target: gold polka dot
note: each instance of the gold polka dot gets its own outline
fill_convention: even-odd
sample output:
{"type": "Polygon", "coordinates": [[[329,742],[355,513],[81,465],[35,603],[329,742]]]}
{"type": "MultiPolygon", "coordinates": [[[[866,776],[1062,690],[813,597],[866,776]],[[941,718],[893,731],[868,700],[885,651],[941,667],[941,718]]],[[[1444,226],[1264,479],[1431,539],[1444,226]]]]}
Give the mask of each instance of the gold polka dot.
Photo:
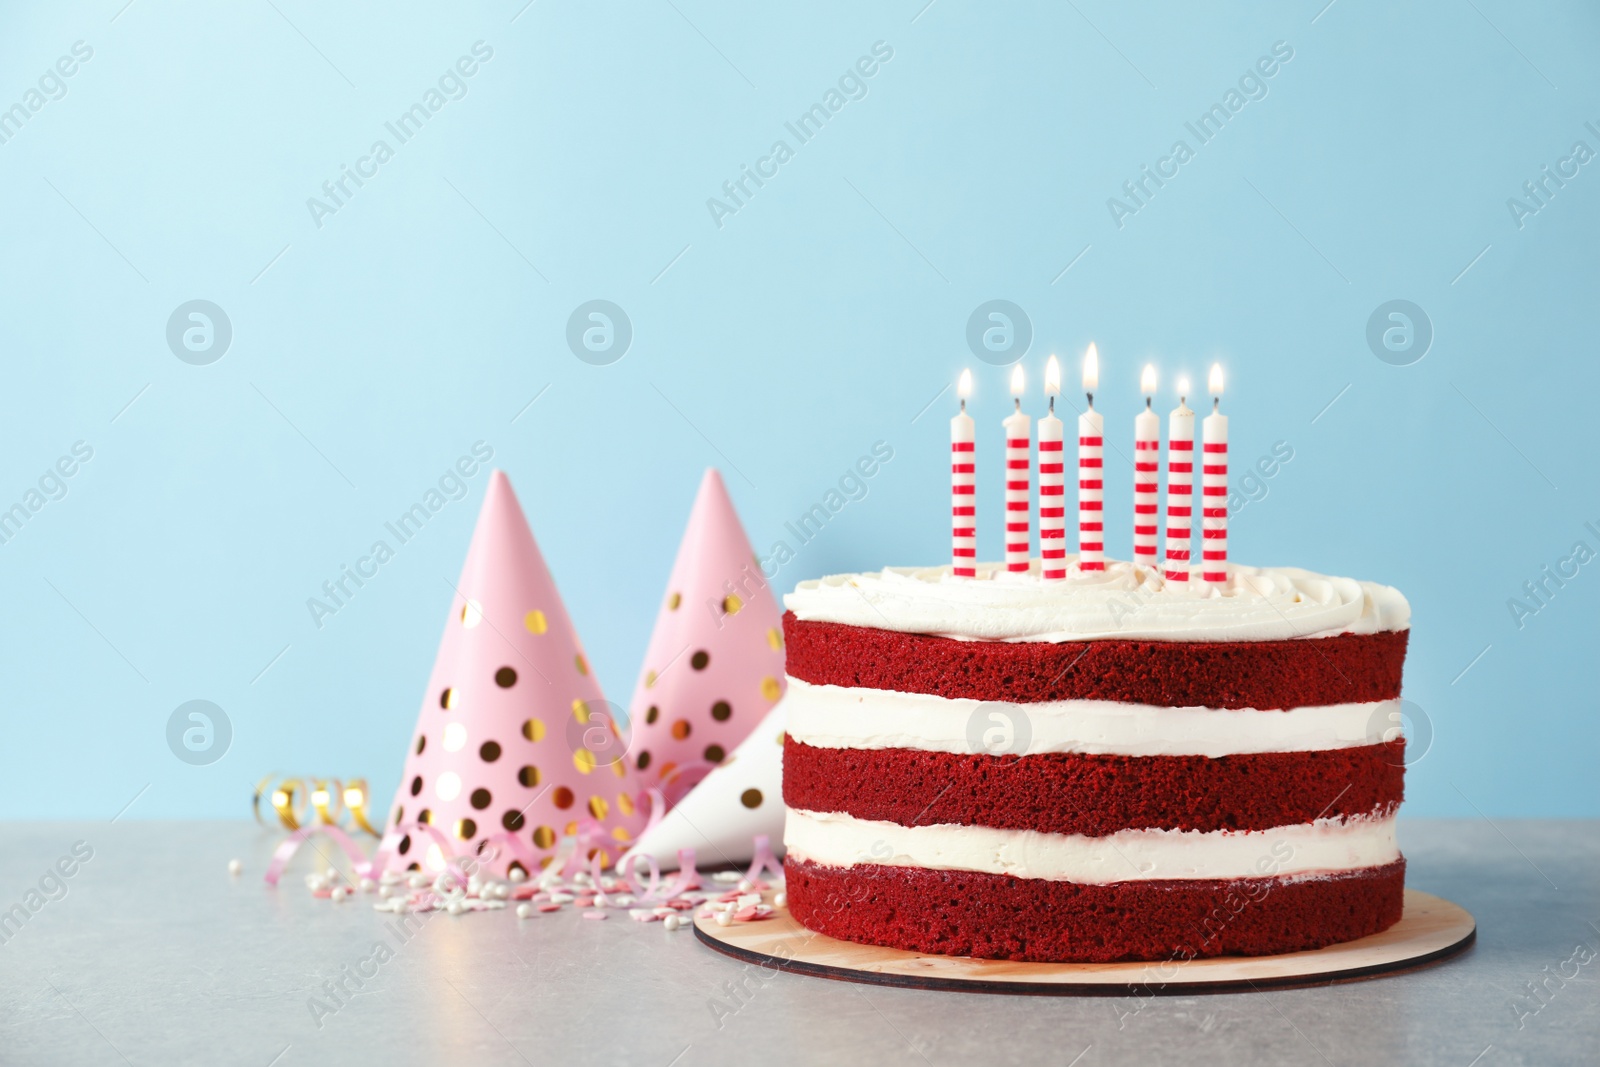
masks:
{"type": "Polygon", "coordinates": [[[573,755],[574,766],[583,774],[589,774],[594,770],[596,763],[593,753],[586,749],[579,748],[573,755]]]}
{"type": "Polygon", "coordinates": [[[657,674],[653,669],[646,672],[644,680],[644,684],[646,688],[652,688],[657,678],[657,674]]]}
{"type": "Polygon", "coordinates": [[[782,692],[780,684],[775,678],[768,676],[762,679],[761,686],[761,693],[767,700],[772,701],[778,700],[782,692]]]}
{"type": "Polygon", "coordinates": [[[691,725],[685,720],[676,720],[671,727],[671,733],[674,739],[681,740],[685,739],[691,734],[691,725]]]}
{"type": "Polygon", "coordinates": [[[597,819],[605,819],[609,812],[609,806],[605,799],[597,795],[593,795],[588,802],[588,809],[593,816],[597,819]]]}
{"type": "Polygon", "coordinates": [[[613,838],[619,842],[626,843],[630,841],[632,836],[625,828],[620,826],[613,828],[612,833],[613,838]]]}
{"type": "Polygon", "coordinates": [[[531,634],[540,635],[546,633],[548,626],[546,616],[542,611],[536,609],[527,612],[524,618],[525,627],[531,634]]]}
{"type": "Polygon", "coordinates": [[[743,605],[743,602],[739,596],[730,594],[723,599],[722,606],[724,612],[728,615],[736,615],[743,605]]]}
{"type": "Polygon", "coordinates": [[[573,836],[577,834],[578,824],[575,820],[569,822],[564,829],[564,834],[568,836],[573,836]]]}
{"type": "Polygon", "coordinates": [[[612,770],[616,777],[621,778],[625,778],[627,773],[624,761],[620,757],[610,764],[612,770]]]}
{"type": "Polygon", "coordinates": [[[590,715],[590,710],[586,701],[581,698],[575,698],[572,703],[572,709],[575,720],[580,724],[585,724],[589,721],[590,715]]]}
{"type": "Polygon", "coordinates": [[[539,718],[533,717],[526,720],[522,726],[522,735],[528,740],[534,742],[541,741],[545,735],[546,731],[544,724],[539,718]]]}
{"type": "Polygon", "coordinates": [[[754,809],[760,806],[763,801],[763,796],[760,790],[755,788],[748,788],[741,795],[741,803],[747,808],[754,809]]]}
{"type": "Polygon", "coordinates": [[[548,849],[554,846],[556,839],[555,831],[547,826],[538,826],[533,832],[532,839],[537,848],[548,849]]]}
{"type": "Polygon", "coordinates": [[[553,791],[552,800],[555,806],[562,811],[571,807],[575,798],[571,789],[561,785],[553,791]]]}
{"type": "Polygon", "coordinates": [[[674,592],[669,595],[667,603],[668,609],[675,611],[680,607],[682,598],[680,593],[674,592]]]}
{"type": "Polygon", "coordinates": [[[636,807],[631,797],[626,793],[618,794],[616,803],[619,811],[624,815],[631,815],[635,813],[636,807]]]}
{"type": "Polygon", "coordinates": [[[464,818],[457,821],[455,828],[455,833],[459,840],[469,840],[476,836],[477,828],[475,821],[470,818],[464,818]]]}
{"type": "Polygon", "coordinates": [[[589,671],[588,666],[583,655],[580,653],[576,655],[574,660],[575,666],[580,675],[588,675],[589,671]]]}
{"type": "Polygon", "coordinates": [[[520,784],[529,788],[537,787],[542,779],[537,767],[530,765],[524,765],[519,769],[518,776],[520,784]]]}
{"type": "Polygon", "coordinates": [[[451,710],[457,705],[457,695],[456,691],[452,686],[443,690],[440,697],[440,707],[446,710],[451,710]]]}
{"type": "Polygon", "coordinates": [[[784,743],[786,738],[786,731],[780,731],[775,738],[776,743],[781,747],[784,743]]]}
{"type": "Polygon", "coordinates": [[[770,628],[767,632],[767,640],[770,647],[775,651],[781,650],[783,646],[782,636],[781,631],[777,628],[770,628]]]}

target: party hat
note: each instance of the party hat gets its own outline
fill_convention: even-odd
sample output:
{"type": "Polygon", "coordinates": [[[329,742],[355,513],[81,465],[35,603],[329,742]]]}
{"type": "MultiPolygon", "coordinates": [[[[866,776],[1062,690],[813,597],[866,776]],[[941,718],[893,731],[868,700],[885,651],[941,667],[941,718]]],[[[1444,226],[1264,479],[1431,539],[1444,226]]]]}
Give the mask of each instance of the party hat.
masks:
{"type": "Polygon", "coordinates": [[[562,837],[582,832],[585,847],[607,864],[644,825],[614,717],[589,666],[566,610],[507,478],[498,470],[492,474],[421,709],[399,789],[390,811],[389,828],[401,835],[396,847],[399,865],[438,871],[453,856],[479,857],[493,874],[548,865],[562,837]]]}
{"type": "Polygon", "coordinates": [[[783,839],[785,808],[782,797],[782,751],[785,715],[781,701],[734,751],[700,781],[663,819],[648,829],[628,853],[653,857],[660,869],[676,869],[680,850],[694,848],[696,865],[742,864],[752,858],[755,835],[766,835],[773,843],[783,839]]]}
{"type": "Polygon", "coordinates": [[[661,789],[669,809],[746,737],[783,694],[784,658],[779,609],[717,470],[706,470],[671,575],[629,710],[631,732],[628,752],[641,784],[661,789]]]}

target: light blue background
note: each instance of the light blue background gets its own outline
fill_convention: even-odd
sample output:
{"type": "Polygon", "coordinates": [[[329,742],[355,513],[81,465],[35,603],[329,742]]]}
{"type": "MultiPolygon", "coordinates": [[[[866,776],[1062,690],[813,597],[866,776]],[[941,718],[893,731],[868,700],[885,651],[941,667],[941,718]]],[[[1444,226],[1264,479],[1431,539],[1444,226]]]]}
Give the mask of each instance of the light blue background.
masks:
{"type": "MultiPolygon", "coordinates": [[[[1140,364],[1196,374],[1224,360],[1236,470],[1286,440],[1295,457],[1233,521],[1233,555],[1395,583],[1415,608],[1405,693],[1427,713],[1434,742],[1409,776],[1410,814],[1597,815],[1594,661],[1600,563],[1591,563],[1519,630],[1506,602],[1600,523],[1592,435],[1600,163],[1591,163],[1519,230],[1505,202],[1600,123],[1596,11],[1584,4],[1305,2],[1198,11],[1190,6],[897,4],[532,4],[105,3],[8,5],[0,21],[0,106],[10,106],[79,39],[94,55],[1,150],[0,505],[9,506],[79,439],[95,456],[0,552],[5,694],[0,816],[109,818],[137,796],[126,818],[244,815],[253,780],[270,771],[369,775],[380,797],[392,791],[484,485],[482,473],[319,631],[304,604],[479,439],[510,474],[609,695],[627,700],[701,470],[718,464],[761,551],[879,439],[895,457],[776,580],[945,558],[947,392],[915,418],[966,365],[977,369],[980,440],[998,442],[1006,371],[978,363],[964,345],[966,317],[985,299],[1015,300],[1033,320],[1032,383],[1052,350],[1072,368],[1091,338],[1105,359],[1100,401],[1112,434],[1130,434],[1140,364]],[[1105,202],[1158,157],[1277,40],[1295,51],[1255,100],[1119,230],[1105,202]],[[305,204],[480,39],[494,56],[339,212],[316,227],[305,204]],[[705,205],[879,40],[894,58],[721,229],[705,205]],[[235,739],[221,762],[191,768],[168,753],[164,723],[177,704],[199,697],[227,709],[235,739]],[[572,309],[598,297],[625,307],[636,335],[623,360],[604,368],[579,362],[563,339],[572,309]],[[180,363],[164,341],[168,315],[191,298],[219,303],[235,330],[226,357],[208,367],[180,363]],[[1422,305],[1437,335],[1415,366],[1380,363],[1364,340],[1368,315],[1394,297],[1422,305]]],[[[998,556],[998,449],[984,452],[981,555],[998,556]]],[[[1129,496],[1111,464],[1107,541],[1126,555],[1129,496]]]]}

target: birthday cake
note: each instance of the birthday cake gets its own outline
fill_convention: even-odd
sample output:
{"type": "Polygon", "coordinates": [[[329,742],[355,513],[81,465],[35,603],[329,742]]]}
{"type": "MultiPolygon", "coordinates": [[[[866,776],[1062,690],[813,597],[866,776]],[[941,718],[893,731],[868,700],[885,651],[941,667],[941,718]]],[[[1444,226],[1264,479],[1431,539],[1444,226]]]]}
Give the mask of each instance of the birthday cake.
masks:
{"type": "Polygon", "coordinates": [[[1403,795],[1404,742],[1397,734],[1410,606],[1393,587],[1293,569],[1227,565],[1228,581],[1175,583],[1152,567],[1106,560],[1104,571],[1083,571],[1066,555],[1067,580],[1042,582],[1038,560],[1025,573],[980,564],[968,578],[950,568],[895,569],[806,581],[786,597],[787,723],[783,768],[788,907],[800,924],[830,937],[921,952],[1030,961],[1164,960],[1304,951],[1382,931],[1401,917],[1405,864],[1395,838],[1395,814],[1403,795]]]}

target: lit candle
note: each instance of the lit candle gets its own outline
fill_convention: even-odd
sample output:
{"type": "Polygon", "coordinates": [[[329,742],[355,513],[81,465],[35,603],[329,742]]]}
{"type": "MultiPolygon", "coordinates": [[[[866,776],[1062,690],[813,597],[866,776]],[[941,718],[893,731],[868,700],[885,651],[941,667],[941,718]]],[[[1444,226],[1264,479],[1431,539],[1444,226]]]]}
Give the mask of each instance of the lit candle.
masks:
{"type": "Polygon", "coordinates": [[[1179,405],[1170,413],[1168,423],[1168,451],[1166,555],[1167,562],[1165,576],[1169,582],[1188,583],[1191,538],[1194,428],[1195,413],[1185,405],[1189,385],[1188,378],[1179,378],[1176,386],[1180,396],[1179,405]]]}
{"type": "Polygon", "coordinates": [[[1079,551],[1078,567],[1081,572],[1104,571],[1103,516],[1103,417],[1093,409],[1093,394],[1098,384],[1098,355],[1096,346],[1091,342],[1085,355],[1082,382],[1087,399],[1087,407],[1078,420],[1079,454],[1079,551]]]}
{"type": "Polygon", "coordinates": [[[1055,398],[1060,393],[1060,368],[1056,356],[1050,355],[1045,372],[1045,391],[1049,399],[1049,413],[1039,420],[1037,435],[1039,458],[1039,529],[1042,578],[1046,580],[1065,579],[1064,438],[1063,422],[1054,415],[1055,398]]]}
{"type": "Polygon", "coordinates": [[[1005,533],[1005,563],[1008,572],[1026,572],[1029,568],[1030,538],[1029,505],[1029,474],[1030,418],[1021,412],[1020,400],[1024,387],[1024,377],[1021,365],[1016,365],[1011,376],[1011,391],[1015,401],[1015,411],[1004,420],[1006,468],[1005,494],[1006,510],[1005,533]]]}
{"type": "Polygon", "coordinates": [[[1202,577],[1206,582],[1224,584],[1227,580],[1227,549],[1228,417],[1219,414],[1220,398],[1223,391],[1223,373],[1219,364],[1214,364],[1210,370],[1208,386],[1214,400],[1213,413],[1203,420],[1203,514],[1202,577]]]}
{"type": "Polygon", "coordinates": [[[975,573],[976,539],[975,520],[975,422],[964,410],[972,389],[972,375],[970,370],[963,370],[957,390],[960,401],[960,411],[951,421],[952,547],[953,575],[972,578],[975,573]]]}
{"type": "Polygon", "coordinates": [[[1141,391],[1145,394],[1146,408],[1135,419],[1135,446],[1133,563],[1154,569],[1157,565],[1159,486],[1159,443],[1160,421],[1150,408],[1158,379],[1153,365],[1146,365],[1141,377],[1141,391]]]}

